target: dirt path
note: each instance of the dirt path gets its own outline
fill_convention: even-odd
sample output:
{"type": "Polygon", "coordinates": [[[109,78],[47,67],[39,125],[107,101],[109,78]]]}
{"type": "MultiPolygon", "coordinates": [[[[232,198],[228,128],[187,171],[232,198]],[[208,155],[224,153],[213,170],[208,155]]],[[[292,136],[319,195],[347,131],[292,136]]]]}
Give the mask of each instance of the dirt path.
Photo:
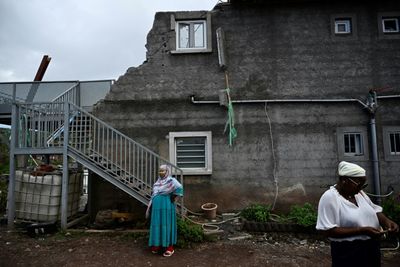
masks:
{"type": "MultiPolygon", "coordinates": [[[[199,244],[190,249],[176,249],[175,254],[169,258],[151,254],[147,248],[146,239],[143,235],[131,234],[85,234],[81,233],[63,234],[32,238],[24,234],[12,232],[8,232],[5,226],[0,226],[0,266],[88,266],[220,266],[330,266],[330,259],[329,244],[321,239],[285,234],[275,234],[255,235],[251,239],[233,240],[224,239],[219,241],[199,244]]],[[[383,266],[397,266],[400,259],[400,252],[384,252],[383,266]]]]}

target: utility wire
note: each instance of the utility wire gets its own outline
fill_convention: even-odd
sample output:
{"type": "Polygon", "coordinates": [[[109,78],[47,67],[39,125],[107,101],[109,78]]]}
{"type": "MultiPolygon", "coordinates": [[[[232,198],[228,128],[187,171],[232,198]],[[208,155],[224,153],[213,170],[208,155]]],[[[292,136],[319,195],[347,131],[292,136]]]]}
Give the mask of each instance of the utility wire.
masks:
{"type": "Polygon", "coordinates": [[[267,104],[265,101],[264,109],[267,121],[269,128],[270,137],[271,141],[271,148],[273,160],[274,167],[273,168],[273,176],[275,188],[275,194],[273,204],[271,209],[274,210],[275,206],[278,196],[279,193],[278,178],[276,174],[277,165],[276,160],[274,144],[272,130],[271,122],[267,109],[267,104]]]}

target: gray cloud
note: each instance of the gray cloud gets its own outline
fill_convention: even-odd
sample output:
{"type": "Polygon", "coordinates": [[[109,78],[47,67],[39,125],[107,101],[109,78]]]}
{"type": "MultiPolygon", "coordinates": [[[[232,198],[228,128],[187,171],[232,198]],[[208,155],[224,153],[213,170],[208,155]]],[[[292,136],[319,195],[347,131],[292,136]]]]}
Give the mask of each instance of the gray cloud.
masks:
{"type": "Polygon", "coordinates": [[[193,10],[211,10],[218,0],[176,0],[172,1],[158,0],[150,1],[144,0],[0,0],[0,82],[13,81],[28,81],[33,80],[43,55],[48,54],[52,59],[43,80],[77,80],[116,79],[130,67],[139,65],[145,60],[145,49],[146,35],[151,28],[154,17],[156,11],[193,10]]]}

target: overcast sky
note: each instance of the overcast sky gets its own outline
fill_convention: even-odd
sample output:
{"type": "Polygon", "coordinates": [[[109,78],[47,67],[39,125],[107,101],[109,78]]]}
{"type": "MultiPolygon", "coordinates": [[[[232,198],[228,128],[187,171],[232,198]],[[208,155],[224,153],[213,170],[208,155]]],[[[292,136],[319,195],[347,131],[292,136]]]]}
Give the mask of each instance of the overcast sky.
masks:
{"type": "Polygon", "coordinates": [[[17,81],[32,81],[41,62],[43,55],[48,55],[52,58],[43,81],[115,79],[124,74],[129,67],[138,66],[145,60],[145,46],[147,33],[151,29],[155,13],[162,11],[211,10],[216,4],[218,0],[0,0],[0,82],[17,81]]]}

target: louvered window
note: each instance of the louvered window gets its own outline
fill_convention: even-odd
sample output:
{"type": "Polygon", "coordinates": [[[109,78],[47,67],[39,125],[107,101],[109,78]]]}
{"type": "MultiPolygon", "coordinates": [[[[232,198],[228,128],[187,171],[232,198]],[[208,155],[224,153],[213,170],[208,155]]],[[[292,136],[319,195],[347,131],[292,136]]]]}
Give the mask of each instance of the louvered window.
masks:
{"type": "Polygon", "coordinates": [[[184,171],[184,174],[211,174],[212,170],[211,136],[211,132],[169,132],[170,156],[170,161],[184,171]]]}
{"type": "Polygon", "coordinates": [[[204,168],[206,165],[206,146],[205,148],[206,141],[206,137],[186,137],[182,138],[175,138],[176,146],[176,154],[177,166],[181,168],[204,168]]]}

